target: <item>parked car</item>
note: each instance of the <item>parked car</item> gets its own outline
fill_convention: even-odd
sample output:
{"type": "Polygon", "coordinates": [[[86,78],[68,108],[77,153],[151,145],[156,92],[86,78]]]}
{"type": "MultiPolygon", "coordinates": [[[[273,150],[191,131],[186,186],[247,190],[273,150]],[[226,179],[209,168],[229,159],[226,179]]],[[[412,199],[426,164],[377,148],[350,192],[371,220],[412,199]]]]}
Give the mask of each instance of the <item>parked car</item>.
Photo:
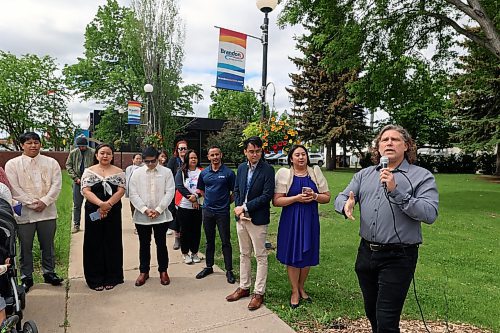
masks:
{"type": "Polygon", "coordinates": [[[286,154],[282,153],[278,153],[270,157],[267,157],[265,158],[268,163],[271,164],[278,164],[278,160],[282,157],[284,156],[286,159],[286,154]]]}
{"type": "Polygon", "coordinates": [[[309,155],[309,159],[312,165],[316,164],[321,167],[324,163],[324,159],[322,154],[318,153],[310,153],[309,155]]]}
{"type": "Polygon", "coordinates": [[[278,159],[278,165],[288,165],[288,156],[286,155],[283,156],[278,159]]]}

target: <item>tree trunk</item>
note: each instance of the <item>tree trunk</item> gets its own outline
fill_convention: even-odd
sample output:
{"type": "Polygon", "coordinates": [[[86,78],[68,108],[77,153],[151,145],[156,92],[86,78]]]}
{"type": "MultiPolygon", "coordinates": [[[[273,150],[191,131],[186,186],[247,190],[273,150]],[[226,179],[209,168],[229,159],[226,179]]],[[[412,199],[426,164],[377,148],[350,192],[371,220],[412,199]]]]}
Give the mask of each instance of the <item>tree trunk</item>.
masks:
{"type": "Polygon", "coordinates": [[[333,170],[333,169],[331,161],[331,144],[332,143],[328,142],[326,144],[326,155],[325,159],[326,165],[326,170],[330,170],[329,171],[333,170]]]}
{"type": "Polygon", "coordinates": [[[496,169],[495,174],[496,176],[500,176],[500,143],[497,143],[496,152],[496,169]]]}
{"type": "Polygon", "coordinates": [[[326,152],[327,150],[326,157],[326,169],[330,171],[336,169],[336,143],[334,142],[328,141],[326,144],[326,152]]]}

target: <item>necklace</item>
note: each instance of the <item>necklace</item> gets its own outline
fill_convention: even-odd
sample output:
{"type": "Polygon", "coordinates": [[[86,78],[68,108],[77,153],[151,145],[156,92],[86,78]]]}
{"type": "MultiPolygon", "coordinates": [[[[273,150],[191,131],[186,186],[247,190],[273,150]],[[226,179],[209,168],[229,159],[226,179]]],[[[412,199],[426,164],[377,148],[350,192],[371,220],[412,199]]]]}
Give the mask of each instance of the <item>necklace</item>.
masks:
{"type": "Polygon", "coordinates": [[[299,176],[304,176],[308,174],[307,168],[305,171],[299,172],[295,169],[294,170],[294,175],[299,176]]]}

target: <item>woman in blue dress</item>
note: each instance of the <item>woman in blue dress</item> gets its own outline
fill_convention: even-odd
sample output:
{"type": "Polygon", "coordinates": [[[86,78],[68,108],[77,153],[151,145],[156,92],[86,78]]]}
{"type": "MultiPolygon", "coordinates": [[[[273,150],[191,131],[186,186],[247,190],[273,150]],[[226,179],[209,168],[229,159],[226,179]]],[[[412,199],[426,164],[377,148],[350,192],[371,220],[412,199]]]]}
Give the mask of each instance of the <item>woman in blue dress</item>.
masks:
{"type": "Polygon", "coordinates": [[[277,241],[277,259],[287,267],[288,278],[292,289],[291,293],[290,304],[292,308],[298,307],[301,300],[309,302],[312,300],[303,288],[311,266],[319,265],[319,253],[320,233],[318,203],[324,204],[330,202],[330,194],[326,180],[318,166],[311,167],[307,150],[303,145],[294,145],[288,155],[288,163],[291,168],[281,168],[276,174],[275,194],[273,200],[273,205],[277,207],[283,207],[279,223],[277,241]]]}

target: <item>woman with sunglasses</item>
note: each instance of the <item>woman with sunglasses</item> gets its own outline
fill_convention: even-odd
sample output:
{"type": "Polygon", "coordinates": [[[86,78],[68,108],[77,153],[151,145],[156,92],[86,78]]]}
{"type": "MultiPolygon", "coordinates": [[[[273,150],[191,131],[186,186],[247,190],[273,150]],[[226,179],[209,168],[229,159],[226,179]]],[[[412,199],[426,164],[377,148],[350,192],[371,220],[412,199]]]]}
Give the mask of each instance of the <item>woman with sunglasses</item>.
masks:
{"type": "MultiPolygon", "coordinates": [[[[188,150],[187,141],[183,140],[178,141],[174,150],[173,155],[168,162],[167,167],[171,170],[174,177],[182,167],[187,150],[188,150]]],[[[173,247],[174,250],[178,250],[181,246],[180,235],[180,226],[176,219],[176,215],[175,200],[169,205],[169,211],[171,212],[174,219],[170,224],[169,228],[175,231],[175,241],[173,247]]],[[[176,199],[180,194],[176,193],[176,199]]]]}

